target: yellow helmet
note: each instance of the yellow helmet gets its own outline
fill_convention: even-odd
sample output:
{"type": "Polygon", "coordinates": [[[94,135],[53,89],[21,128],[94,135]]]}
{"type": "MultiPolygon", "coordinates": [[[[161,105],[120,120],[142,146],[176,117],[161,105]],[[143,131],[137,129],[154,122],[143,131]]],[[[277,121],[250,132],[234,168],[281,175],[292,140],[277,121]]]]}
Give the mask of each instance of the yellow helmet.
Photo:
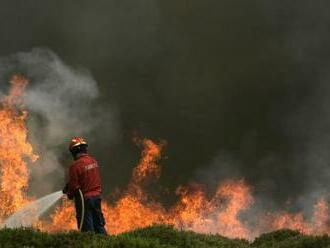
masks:
{"type": "Polygon", "coordinates": [[[76,147],[81,145],[85,145],[88,146],[88,144],[86,140],[84,138],[80,137],[74,137],[73,139],[72,137],[69,147],[70,152],[74,147],[76,147]]]}

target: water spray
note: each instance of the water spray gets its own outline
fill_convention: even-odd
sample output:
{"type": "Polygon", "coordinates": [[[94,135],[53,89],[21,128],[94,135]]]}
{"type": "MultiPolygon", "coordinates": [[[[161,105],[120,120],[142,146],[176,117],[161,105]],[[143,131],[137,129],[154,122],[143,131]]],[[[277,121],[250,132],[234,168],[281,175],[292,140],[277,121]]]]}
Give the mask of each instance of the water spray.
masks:
{"type": "Polygon", "coordinates": [[[63,195],[62,191],[58,191],[53,193],[52,193],[30,203],[13,214],[6,219],[2,225],[2,227],[12,228],[27,227],[31,227],[40,217],[43,214],[60,199],[63,195]]]}

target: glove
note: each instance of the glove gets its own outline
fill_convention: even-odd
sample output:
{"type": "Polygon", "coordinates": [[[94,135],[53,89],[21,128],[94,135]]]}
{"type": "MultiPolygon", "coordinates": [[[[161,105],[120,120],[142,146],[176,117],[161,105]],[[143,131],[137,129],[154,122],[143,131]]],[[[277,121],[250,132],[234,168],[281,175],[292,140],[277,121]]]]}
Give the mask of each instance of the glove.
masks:
{"type": "Polygon", "coordinates": [[[69,200],[73,200],[74,198],[74,196],[70,194],[67,194],[67,196],[69,200]]]}
{"type": "Polygon", "coordinates": [[[69,184],[67,183],[63,189],[62,191],[64,195],[65,193],[70,201],[71,200],[74,198],[73,195],[69,194],[69,184]]]}
{"type": "Polygon", "coordinates": [[[68,194],[69,188],[69,184],[67,183],[63,189],[63,191],[62,189],[63,194],[68,194]]]}

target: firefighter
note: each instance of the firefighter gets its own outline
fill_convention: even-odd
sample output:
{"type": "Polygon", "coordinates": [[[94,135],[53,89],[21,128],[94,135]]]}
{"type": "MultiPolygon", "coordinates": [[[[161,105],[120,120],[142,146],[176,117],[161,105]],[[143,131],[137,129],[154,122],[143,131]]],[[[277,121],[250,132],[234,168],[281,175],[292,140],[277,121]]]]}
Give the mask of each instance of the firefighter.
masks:
{"type": "Polygon", "coordinates": [[[88,145],[85,139],[80,137],[74,137],[70,143],[69,148],[74,160],[70,166],[69,171],[69,181],[63,190],[63,193],[67,195],[69,199],[74,199],[75,205],[78,228],[80,231],[85,232],[89,231],[102,234],[107,234],[104,226],[105,222],[101,208],[101,184],[99,167],[97,161],[92,156],[88,154],[88,145]]]}

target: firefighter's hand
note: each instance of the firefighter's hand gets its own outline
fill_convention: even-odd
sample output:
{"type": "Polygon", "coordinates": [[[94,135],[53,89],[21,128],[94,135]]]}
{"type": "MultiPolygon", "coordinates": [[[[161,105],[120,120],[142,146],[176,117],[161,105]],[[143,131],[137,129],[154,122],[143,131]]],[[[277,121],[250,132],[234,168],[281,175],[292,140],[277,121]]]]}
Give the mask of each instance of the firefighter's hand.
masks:
{"type": "Polygon", "coordinates": [[[70,194],[67,194],[67,196],[69,200],[73,200],[74,196],[70,194]]]}
{"type": "Polygon", "coordinates": [[[62,197],[63,200],[68,200],[66,199],[70,200],[73,200],[74,196],[73,198],[70,194],[64,194],[62,197]]]}
{"type": "Polygon", "coordinates": [[[62,189],[63,194],[68,194],[69,188],[68,182],[63,189],[63,191],[62,189]]]}

